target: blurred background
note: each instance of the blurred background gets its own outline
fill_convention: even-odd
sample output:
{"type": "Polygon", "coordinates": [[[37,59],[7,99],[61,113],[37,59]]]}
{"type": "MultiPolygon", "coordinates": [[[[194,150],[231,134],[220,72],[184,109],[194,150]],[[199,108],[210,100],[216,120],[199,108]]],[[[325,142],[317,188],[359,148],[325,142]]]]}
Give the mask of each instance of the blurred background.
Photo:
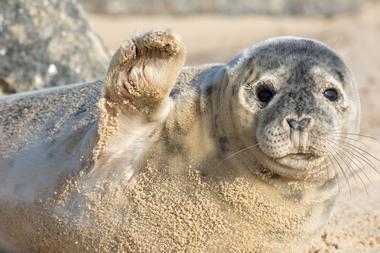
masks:
{"type": "Polygon", "coordinates": [[[221,0],[197,0],[193,1],[179,0],[112,0],[108,1],[96,0],[79,0],[88,14],[88,20],[95,31],[101,36],[108,48],[115,50],[121,41],[134,32],[158,28],[172,28],[181,34],[189,49],[188,64],[192,65],[202,63],[226,61],[242,49],[256,42],[269,37],[281,35],[291,35],[312,37],[324,41],[332,46],[345,47],[343,54],[347,53],[352,37],[363,37],[359,34],[363,29],[369,32],[377,27],[380,20],[380,7],[373,1],[347,0],[239,0],[235,1],[221,0]]]}

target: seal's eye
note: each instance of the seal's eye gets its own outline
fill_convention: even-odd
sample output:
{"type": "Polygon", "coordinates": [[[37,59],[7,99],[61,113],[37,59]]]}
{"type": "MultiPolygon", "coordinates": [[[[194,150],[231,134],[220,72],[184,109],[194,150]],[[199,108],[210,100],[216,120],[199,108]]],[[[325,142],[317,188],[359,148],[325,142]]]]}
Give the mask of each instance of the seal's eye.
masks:
{"type": "Polygon", "coordinates": [[[323,93],[323,94],[328,100],[333,101],[333,102],[338,100],[339,97],[338,92],[335,88],[328,88],[330,89],[326,89],[323,93]]]}
{"type": "Polygon", "coordinates": [[[257,96],[260,101],[260,102],[267,103],[272,99],[275,94],[274,90],[272,88],[265,85],[261,85],[257,88],[256,92],[257,96]]]}

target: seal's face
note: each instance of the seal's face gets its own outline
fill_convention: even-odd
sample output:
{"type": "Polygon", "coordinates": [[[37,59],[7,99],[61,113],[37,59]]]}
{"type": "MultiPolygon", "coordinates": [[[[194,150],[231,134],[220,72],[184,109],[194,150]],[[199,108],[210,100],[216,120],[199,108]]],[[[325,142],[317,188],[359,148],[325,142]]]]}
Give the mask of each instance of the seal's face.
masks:
{"type": "Polygon", "coordinates": [[[234,83],[238,85],[238,101],[233,113],[241,123],[238,130],[245,140],[250,139],[252,143],[257,145],[253,153],[255,157],[261,164],[279,174],[287,176],[292,176],[316,167],[321,167],[324,161],[326,165],[336,152],[342,133],[355,131],[358,124],[358,99],[347,67],[338,56],[325,46],[317,42],[311,40],[292,38],[283,38],[265,42],[251,49],[246,61],[239,68],[234,83]]]}

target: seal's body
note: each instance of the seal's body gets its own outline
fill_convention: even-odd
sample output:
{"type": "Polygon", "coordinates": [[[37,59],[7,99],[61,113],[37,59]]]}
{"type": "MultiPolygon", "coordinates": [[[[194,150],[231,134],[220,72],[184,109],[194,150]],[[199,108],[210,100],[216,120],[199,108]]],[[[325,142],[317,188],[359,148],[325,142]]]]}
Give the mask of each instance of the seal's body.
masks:
{"type": "Polygon", "coordinates": [[[153,32],[134,38],[121,46],[112,60],[105,83],[82,84],[0,98],[0,128],[2,132],[0,144],[0,244],[5,249],[23,252],[229,252],[299,252],[305,244],[325,223],[335,199],[339,174],[333,161],[335,143],[339,143],[341,134],[356,131],[358,126],[359,104],[357,93],[346,66],[329,48],[315,41],[298,38],[281,38],[264,42],[246,50],[227,64],[211,65],[195,68],[182,68],[185,57],[185,48],[176,36],[169,32],[153,32]]]}

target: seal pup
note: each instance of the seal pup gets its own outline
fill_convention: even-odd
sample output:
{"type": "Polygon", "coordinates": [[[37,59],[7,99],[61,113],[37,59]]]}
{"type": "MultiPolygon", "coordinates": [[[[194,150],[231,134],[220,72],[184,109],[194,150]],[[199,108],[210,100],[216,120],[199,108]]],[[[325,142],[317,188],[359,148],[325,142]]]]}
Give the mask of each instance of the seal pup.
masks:
{"type": "Polygon", "coordinates": [[[154,31],[134,37],[121,45],[112,59],[105,82],[75,85],[9,96],[0,99],[0,139],[0,242],[3,249],[19,252],[303,252],[306,243],[326,224],[338,191],[337,183],[341,173],[334,159],[344,135],[358,130],[360,109],[358,94],[349,70],[340,57],[325,45],[311,39],[288,37],[275,38],[257,44],[247,49],[227,63],[183,68],[186,53],[184,45],[176,34],[169,31],[154,31]]]}

